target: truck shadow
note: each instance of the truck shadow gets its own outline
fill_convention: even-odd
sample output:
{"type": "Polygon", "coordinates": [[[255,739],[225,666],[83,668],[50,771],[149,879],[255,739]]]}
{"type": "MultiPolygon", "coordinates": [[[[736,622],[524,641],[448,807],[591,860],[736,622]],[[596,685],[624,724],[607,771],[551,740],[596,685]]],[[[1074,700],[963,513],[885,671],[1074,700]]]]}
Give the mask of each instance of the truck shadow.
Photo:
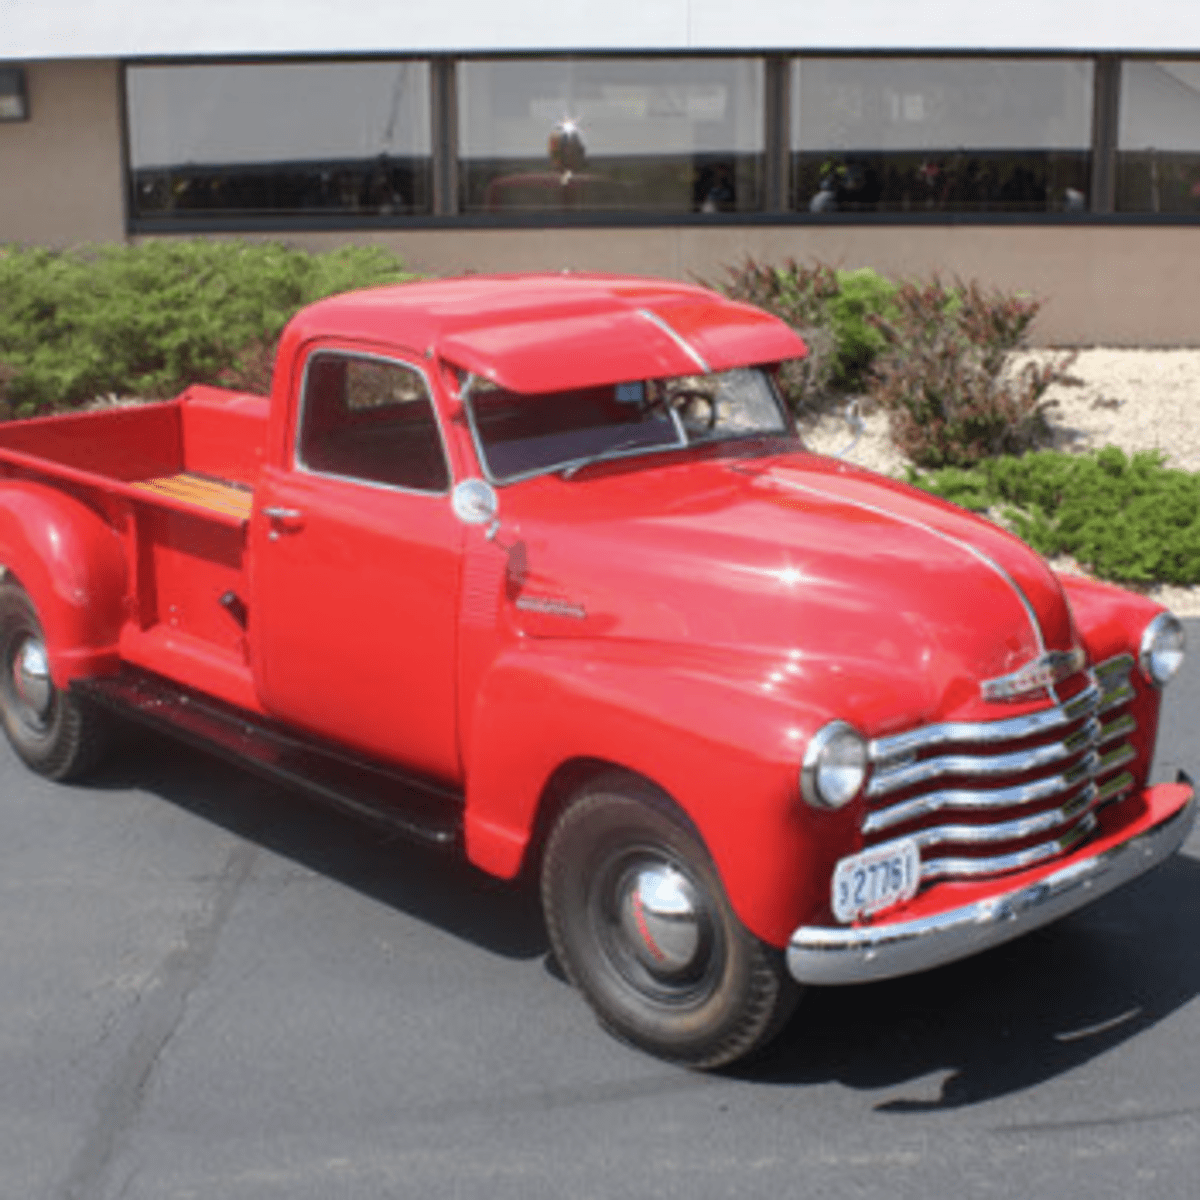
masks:
{"type": "Polygon", "coordinates": [[[1200,860],[1180,855],[1144,878],[1075,915],[980,956],[918,976],[859,987],[810,989],[785,1032],[764,1054],[736,1074],[743,1080],[780,1085],[837,1082],[855,1089],[894,1092],[878,1100],[875,1111],[906,1114],[962,1108],[1034,1086],[1070,1070],[1144,1032],[1200,995],[1200,952],[1194,933],[1200,914],[1200,860]]]}
{"type": "MultiPolygon", "coordinates": [[[[1200,860],[1180,855],[1145,878],[1072,917],[987,953],[916,977],[857,987],[809,989],[788,1027],[761,1055],[722,1073],[726,1078],[759,1085],[793,1087],[829,1083],[881,1094],[874,1109],[899,1116],[966,1107],[1038,1085],[1081,1065],[1149,1029],[1200,995],[1200,953],[1194,932],[1200,921],[1200,860]]],[[[519,960],[541,960],[541,969],[563,981],[549,948],[534,885],[494,880],[453,854],[411,844],[164,738],[137,732],[132,745],[100,771],[89,786],[101,790],[137,788],[284,859],[495,954],[519,960]]]]}
{"type": "Polygon", "coordinates": [[[92,790],[134,789],[146,792],[275,855],[502,956],[529,960],[545,954],[548,946],[535,887],[498,880],[470,866],[456,852],[417,845],[378,826],[338,813],[299,793],[261,779],[205,753],[138,728],[124,732],[123,744],[87,783],[92,790]]]}

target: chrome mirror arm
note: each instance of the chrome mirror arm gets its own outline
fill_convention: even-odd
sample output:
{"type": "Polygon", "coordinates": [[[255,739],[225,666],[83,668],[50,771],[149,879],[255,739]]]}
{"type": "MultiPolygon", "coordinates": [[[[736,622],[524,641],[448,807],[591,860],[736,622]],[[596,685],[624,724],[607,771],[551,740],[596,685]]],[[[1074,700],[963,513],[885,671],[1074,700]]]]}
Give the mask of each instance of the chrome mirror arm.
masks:
{"type": "Polygon", "coordinates": [[[861,439],[865,431],[865,423],[862,416],[860,402],[856,399],[848,402],[842,414],[853,436],[851,441],[833,456],[841,459],[851,452],[861,439]]]}

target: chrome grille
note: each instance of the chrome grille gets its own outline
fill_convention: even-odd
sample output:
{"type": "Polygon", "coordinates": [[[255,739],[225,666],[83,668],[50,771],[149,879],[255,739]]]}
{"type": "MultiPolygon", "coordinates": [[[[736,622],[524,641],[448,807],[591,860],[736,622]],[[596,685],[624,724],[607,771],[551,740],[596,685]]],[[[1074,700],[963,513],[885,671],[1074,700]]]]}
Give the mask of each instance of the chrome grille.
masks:
{"type": "Polygon", "coordinates": [[[870,755],[873,767],[867,790],[867,809],[862,826],[866,847],[900,837],[913,837],[921,849],[921,883],[942,879],[967,879],[1023,869],[1065,853],[1088,837],[1097,828],[1096,810],[1133,789],[1134,778],[1124,767],[1136,754],[1127,737],[1137,726],[1128,708],[1135,694],[1129,678],[1134,659],[1123,654],[1094,667],[1084,688],[1070,699],[1037,713],[991,722],[959,722],[928,726],[871,742],[870,755]]]}

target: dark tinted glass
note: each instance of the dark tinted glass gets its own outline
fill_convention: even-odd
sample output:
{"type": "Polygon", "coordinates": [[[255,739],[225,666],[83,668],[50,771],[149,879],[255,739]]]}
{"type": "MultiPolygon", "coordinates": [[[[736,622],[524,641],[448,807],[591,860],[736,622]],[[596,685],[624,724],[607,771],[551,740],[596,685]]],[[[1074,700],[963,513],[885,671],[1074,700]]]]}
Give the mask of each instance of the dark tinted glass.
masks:
{"type": "Polygon", "coordinates": [[[340,477],[423,491],[446,491],[449,486],[449,473],[434,412],[420,373],[396,362],[321,352],[312,356],[306,367],[298,459],[306,469],[340,477]]]}
{"type": "Polygon", "coordinates": [[[1117,207],[1119,211],[1161,213],[1200,213],[1200,61],[1127,61],[1122,64],[1118,146],[1117,207]]]}
{"type": "Polygon", "coordinates": [[[458,64],[460,202],[464,211],[572,210],[583,211],[737,212],[761,209],[764,160],[763,69],[761,60],[747,58],[589,59],[468,61],[458,64]]]}
{"type": "Polygon", "coordinates": [[[1088,207],[1093,65],[1083,60],[914,59],[795,59],[792,69],[792,182],[794,207],[814,212],[1083,211],[1088,207]]]}
{"type": "Polygon", "coordinates": [[[197,214],[262,216],[307,213],[370,215],[427,213],[431,210],[429,64],[403,60],[386,62],[294,63],[242,65],[131,67],[127,73],[133,208],[136,218],[194,218],[197,214]]]}

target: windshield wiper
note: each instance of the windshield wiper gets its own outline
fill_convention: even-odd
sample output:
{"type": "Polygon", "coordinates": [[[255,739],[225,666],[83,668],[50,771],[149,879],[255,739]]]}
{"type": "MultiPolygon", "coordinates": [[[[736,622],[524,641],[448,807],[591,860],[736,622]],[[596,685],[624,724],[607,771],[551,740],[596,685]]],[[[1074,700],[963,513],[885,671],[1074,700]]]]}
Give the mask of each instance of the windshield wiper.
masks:
{"type": "Polygon", "coordinates": [[[638,437],[623,440],[615,445],[594,453],[572,461],[559,470],[559,475],[564,480],[572,478],[577,471],[589,465],[621,454],[622,451],[638,448],[653,450],[679,448],[687,442],[658,443],[645,441],[638,437]]]}

